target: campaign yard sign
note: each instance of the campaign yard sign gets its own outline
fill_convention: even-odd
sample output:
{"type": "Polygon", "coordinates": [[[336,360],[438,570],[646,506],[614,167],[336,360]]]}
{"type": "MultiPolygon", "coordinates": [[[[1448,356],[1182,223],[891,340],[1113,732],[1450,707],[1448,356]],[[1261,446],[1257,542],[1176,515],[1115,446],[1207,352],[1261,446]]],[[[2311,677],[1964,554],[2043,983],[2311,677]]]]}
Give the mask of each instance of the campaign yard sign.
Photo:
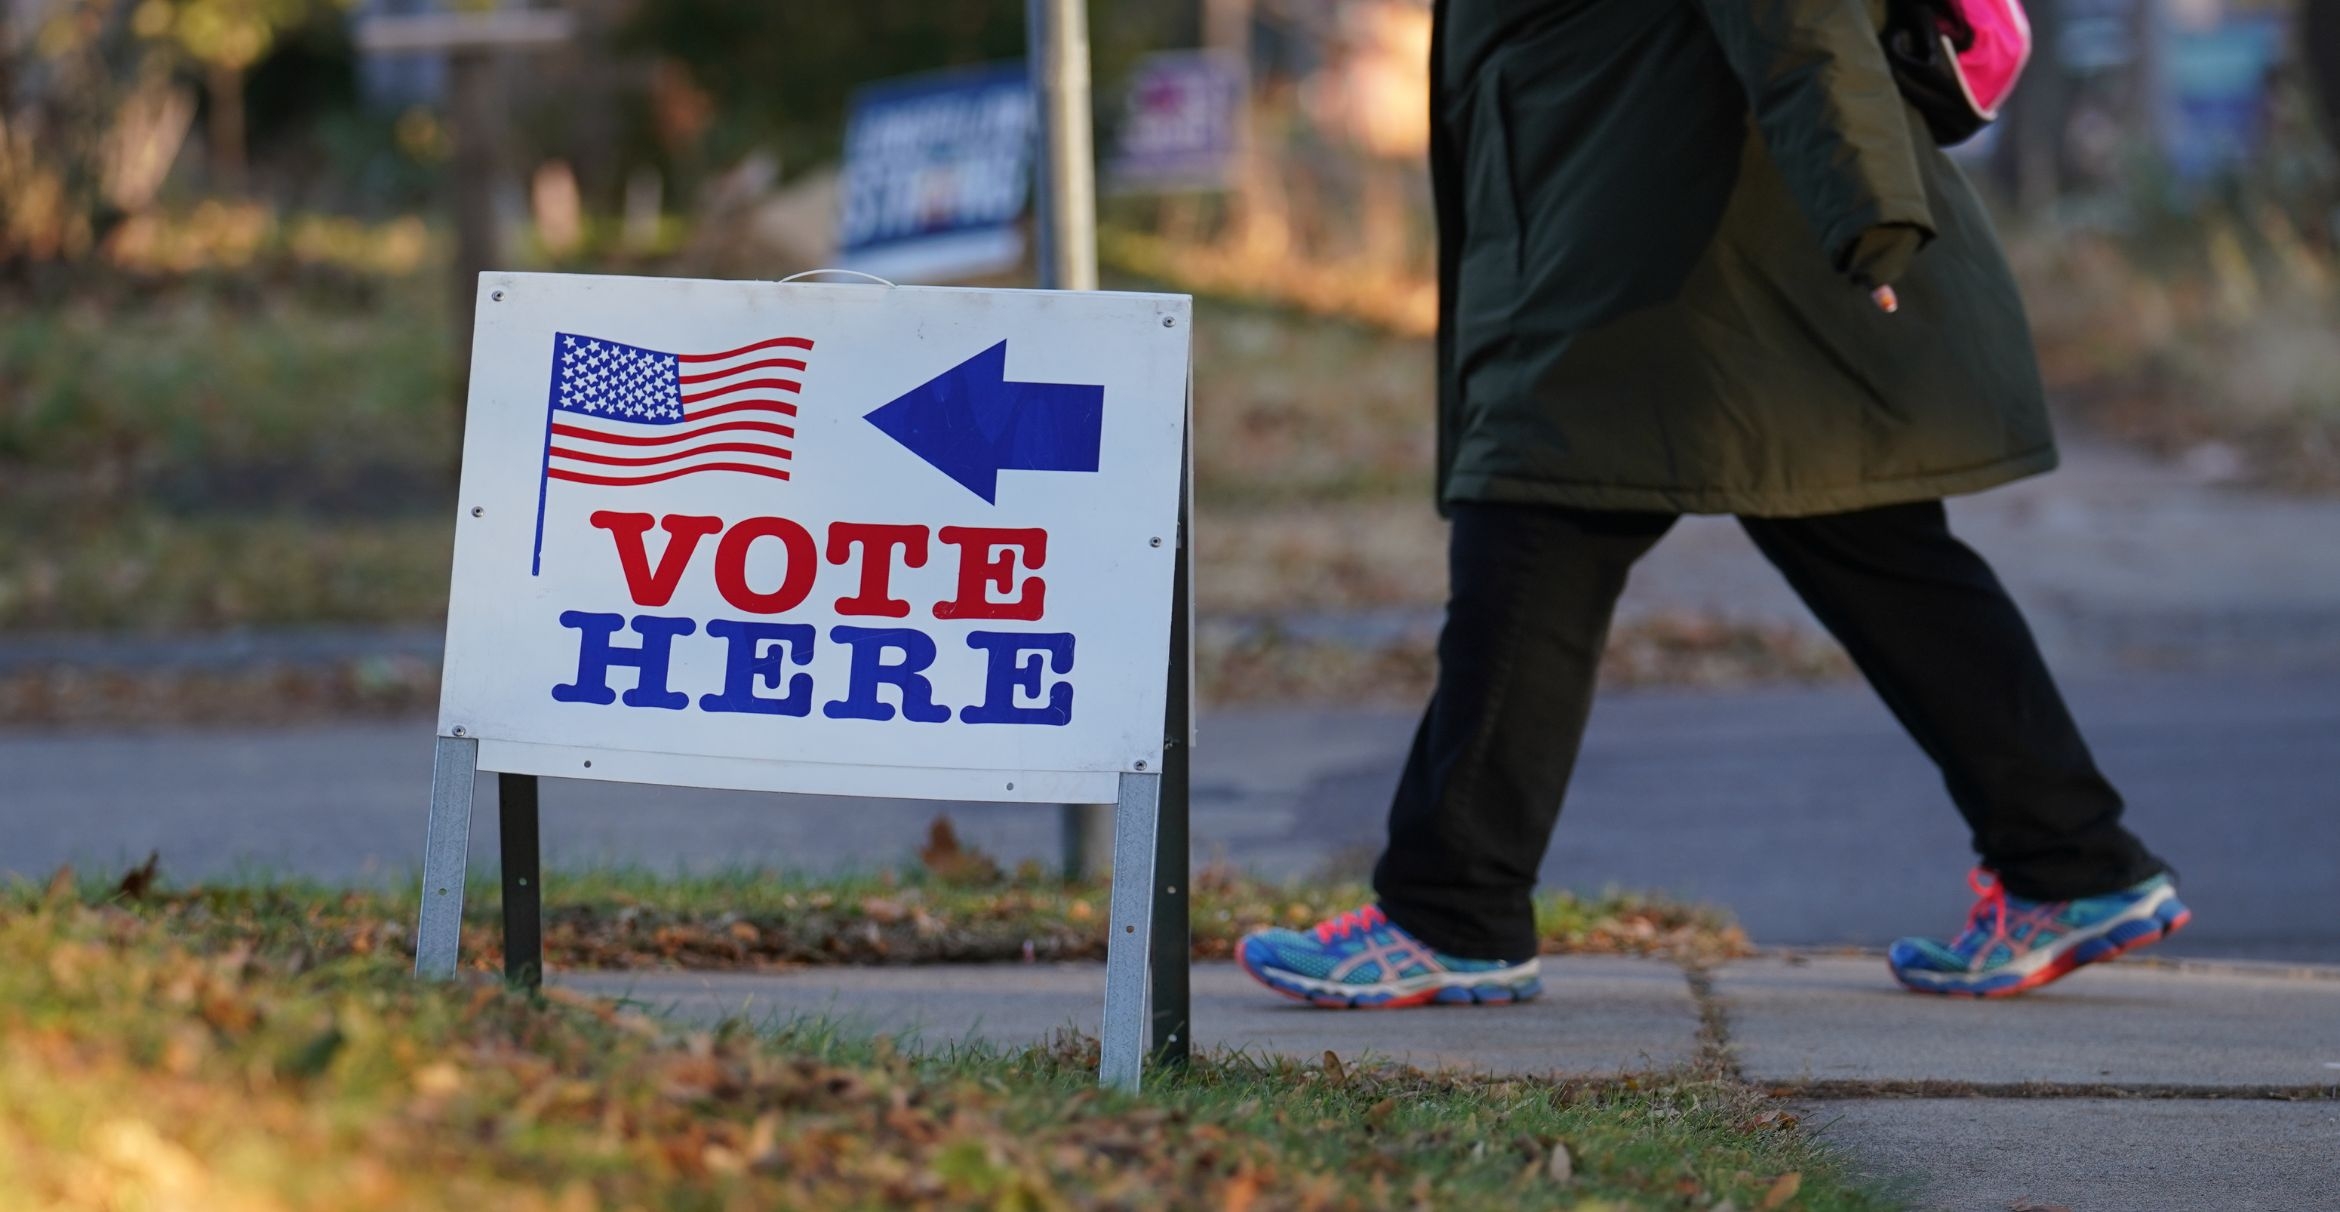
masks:
{"type": "Polygon", "coordinates": [[[1160,771],[1188,390],[1190,302],[1185,296],[493,274],[482,277],[450,601],[440,736],[476,740],[480,770],[767,791],[1042,802],[1114,802],[1121,774],[1160,771]]]}
{"type": "Polygon", "coordinates": [[[923,74],[866,85],[854,93],[849,104],[840,189],[838,247],[844,267],[906,282],[945,280],[1011,268],[1020,262],[1024,247],[1020,222],[1029,198],[1036,116],[1030,82],[1024,65],[1017,63],[923,74]]]}
{"type": "Polygon", "coordinates": [[[1245,79],[1241,61],[1215,51],[1163,51],[1146,56],[1133,68],[1108,179],[1115,191],[1128,193],[1220,190],[1231,185],[1238,151],[1239,121],[1244,103],[1245,79]]]}

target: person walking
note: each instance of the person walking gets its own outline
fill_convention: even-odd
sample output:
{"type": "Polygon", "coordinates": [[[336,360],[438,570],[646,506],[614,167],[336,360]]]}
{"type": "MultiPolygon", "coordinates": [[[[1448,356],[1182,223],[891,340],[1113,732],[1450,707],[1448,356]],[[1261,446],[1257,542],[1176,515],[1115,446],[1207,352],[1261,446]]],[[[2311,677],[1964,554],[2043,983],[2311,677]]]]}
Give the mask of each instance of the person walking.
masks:
{"type": "Polygon", "coordinates": [[[1438,645],[1438,680],[1395,794],[1371,904],[1305,930],[1261,930],[1238,947],[1241,966],[1273,990],[1326,1007],[1515,1002],[1540,992],[1532,894],[1577,753],[1614,604],[1632,566],[1683,513],[1733,513],[1941,771],[1980,856],[1976,905],[1956,938],[1896,941],[1888,966],[1908,988],[1937,994],[2012,995],[2165,936],[2188,921],[2167,866],[2121,825],[2123,800],[2095,764],[2018,610],[1985,562],[1949,531],[1942,499],[2051,470],[2057,460],[2025,313],[1983,206],[1900,93],[1878,40],[1885,0],[1436,0],[1432,49],[1432,166],[1439,230],[1438,486],[1450,524],[1450,600],[1438,645]]]}

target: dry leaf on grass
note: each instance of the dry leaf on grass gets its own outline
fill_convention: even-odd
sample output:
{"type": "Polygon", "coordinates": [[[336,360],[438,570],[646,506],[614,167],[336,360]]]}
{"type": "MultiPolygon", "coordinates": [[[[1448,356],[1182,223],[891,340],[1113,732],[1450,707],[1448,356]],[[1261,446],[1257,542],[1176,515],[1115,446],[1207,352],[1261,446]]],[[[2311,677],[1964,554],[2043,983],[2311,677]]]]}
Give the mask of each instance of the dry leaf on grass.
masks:
{"type": "Polygon", "coordinates": [[[1221,1212],[1250,1212],[1261,1190],[1256,1172],[1246,1169],[1234,1175],[1223,1188],[1220,1204],[1221,1212]]]}
{"type": "Polygon", "coordinates": [[[1563,1184],[1571,1182],[1573,1178],[1573,1161],[1569,1150],[1565,1143],[1555,1143],[1546,1162],[1546,1174],[1553,1182],[1563,1184]]]}
{"type": "Polygon", "coordinates": [[[116,894],[125,900],[134,901],[143,900],[156,883],[159,871],[159,851],[150,851],[148,858],[140,865],[126,871],[116,886],[116,894]]]}
{"type": "Polygon", "coordinates": [[[1795,1198],[1801,1186],[1801,1173],[1792,1171],[1777,1177],[1758,1206],[1759,1212],[1771,1212],[1784,1207],[1795,1198]]]}
{"type": "Polygon", "coordinates": [[[1000,864],[987,853],[963,844],[948,813],[936,815],[929,827],[926,845],[918,852],[921,863],[926,870],[945,883],[966,886],[984,886],[1000,882],[1004,876],[1000,864]]]}

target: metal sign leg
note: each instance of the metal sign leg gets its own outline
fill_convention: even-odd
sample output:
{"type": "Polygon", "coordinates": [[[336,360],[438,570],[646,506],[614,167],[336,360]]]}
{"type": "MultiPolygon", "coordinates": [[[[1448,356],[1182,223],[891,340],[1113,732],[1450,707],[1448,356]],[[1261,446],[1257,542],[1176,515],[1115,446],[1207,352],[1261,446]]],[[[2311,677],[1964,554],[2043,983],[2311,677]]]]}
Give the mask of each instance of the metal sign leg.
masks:
{"type": "Polygon", "coordinates": [[[541,933],[541,898],[538,779],[534,775],[503,773],[498,776],[499,829],[501,857],[505,969],[506,981],[531,989],[541,988],[543,973],[541,933]]]}
{"type": "Polygon", "coordinates": [[[452,976],[457,966],[478,750],[476,739],[440,736],[435,747],[432,795],[424,860],[415,967],[417,977],[442,978],[452,976]]]}
{"type": "Polygon", "coordinates": [[[1184,1066],[1191,1048],[1190,963],[1190,851],[1189,834],[1191,725],[1189,553],[1191,549],[1188,497],[1182,492],[1180,541],[1175,563],[1160,808],[1153,880],[1151,1053],[1163,1067],[1184,1066]]]}
{"type": "Polygon", "coordinates": [[[1151,888],[1152,911],[1150,959],[1151,989],[1149,1052],[1165,1068],[1185,1065],[1191,1048],[1189,979],[1191,958],[1190,922],[1188,909],[1189,853],[1187,810],[1187,746],[1183,736],[1170,740],[1165,752],[1151,888]]]}
{"type": "Polygon", "coordinates": [[[1104,1016],[1101,1031],[1101,1084],[1134,1092],[1139,1086],[1149,1033],[1147,1009],[1148,957],[1153,945],[1154,882],[1161,783],[1160,774],[1120,774],[1115,823],[1115,863],[1111,895],[1104,1016]]]}

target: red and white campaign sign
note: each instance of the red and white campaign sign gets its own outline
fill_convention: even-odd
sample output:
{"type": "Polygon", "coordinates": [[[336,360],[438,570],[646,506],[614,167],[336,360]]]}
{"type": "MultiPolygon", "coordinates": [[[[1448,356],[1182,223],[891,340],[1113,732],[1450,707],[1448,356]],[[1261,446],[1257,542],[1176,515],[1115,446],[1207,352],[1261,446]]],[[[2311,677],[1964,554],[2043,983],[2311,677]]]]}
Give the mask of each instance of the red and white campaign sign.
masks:
{"type": "Polygon", "coordinates": [[[1055,802],[1112,802],[1120,773],[1159,770],[1188,390],[1190,299],[1177,296],[494,274],[481,280],[439,734],[478,740],[481,770],[777,791],[1055,802]]]}

